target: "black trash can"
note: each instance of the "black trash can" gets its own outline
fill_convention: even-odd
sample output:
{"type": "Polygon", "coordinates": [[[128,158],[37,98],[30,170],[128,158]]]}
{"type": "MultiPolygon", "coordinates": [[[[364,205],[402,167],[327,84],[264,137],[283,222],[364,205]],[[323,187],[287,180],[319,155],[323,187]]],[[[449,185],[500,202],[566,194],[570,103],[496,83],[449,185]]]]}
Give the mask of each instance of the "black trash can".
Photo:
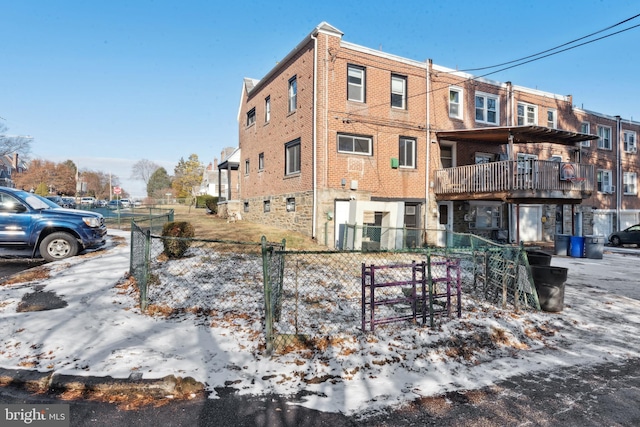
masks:
{"type": "Polygon", "coordinates": [[[586,258],[593,259],[603,259],[603,253],[605,240],[605,236],[585,235],[584,249],[584,253],[586,258]]]}
{"type": "Polygon", "coordinates": [[[551,262],[552,255],[546,253],[546,252],[531,250],[526,250],[527,256],[530,265],[549,266],[551,262]]]}
{"type": "Polygon", "coordinates": [[[531,268],[534,284],[536,288],[541,309],[548,312],[558,312],[563,310],[564,306],[564,292],[568,269],[563,267],[543,266],[532,265],[531,268]]]}
{"type": "Polygon", "coordinates": [[[554,245],[555,255],[561,255],[565,256],[569,255],[569,248],[571,239],[571,235],[563,234],[555,234],[555,241],[554,245]]]}

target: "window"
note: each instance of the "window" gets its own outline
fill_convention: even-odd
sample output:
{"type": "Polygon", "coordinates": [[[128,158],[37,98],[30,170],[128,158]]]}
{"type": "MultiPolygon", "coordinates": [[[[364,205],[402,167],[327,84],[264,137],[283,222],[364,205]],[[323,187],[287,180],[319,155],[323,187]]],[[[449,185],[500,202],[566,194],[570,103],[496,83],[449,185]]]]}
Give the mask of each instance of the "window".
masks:
{"type": "Polygon", "coordinates": [[[370,137],[366,137],[349,135],[338,135],[338,152],[347,153],[361,154],[368,155],[372,155],[372,140],[370,137]]]}
{"type": "Polygon", "coordinates": [[[471,206],[471,213],[474,218],[475,216],[475,229],[497,229],[501,227],[502,221],[502,209],[500,203],[487,203],[485,204],[476,204],[471,206]]]}
{"type": "Polygon", "coordinates": [[[291,113],[296,111],[297,105],[297,82],[296,75],[289,80],[288,93],[288,112],[291,113]]]}
{"type": "Polygon", "coordinates": [[[247,116],[246,125],[248,127],[254,124],[256,120],[256,114],[255,107],[253,108],[247,112],[247,116]]]}
{"type": "Polygon", "coordinates": [[[300,139],[298,139],[285,144],[285,175],[290,175],[298,173],[301,171],[301,163],[300,152],[301,148],[300,139]]]}
{"type": "Polygon", "coordinates": [[[561,155],[552,155],[549,159],[549,161],[558,162],[562,162],[563,160],[561,159],[563,159],[561,155]]]}
{"type": "Polygon", "coordinates": [[[348,65],[348,85],[347,92],[348,100],[352,101],[365,102],[365,70],[364,68],[352,65],[348,65]]]}
{"type": "Polygon", "coordinates": [[[245,200],[244,204],[243,209],[245,213],[248,212],[249,212],[249,202],[246,202],[245,200]]]}
{"type": "Polygon", "coordinates": [[[265,123],[269,123],[270,121],[270,113],[271,109],[270,96],[265,98],[265,123]]]}
{"type": "Polygon", "coordinates": [[[623,131],[624,147],[624,151],[630,153],[636,153],[637,151],[636,138],[636,132],[630,131],[623,131]]]}
{"type": "Polygon", "coordinates": [[[597,170],[597,191],[604,193],[613,193],[615,188],[611,185],[612,181],[612,172],[609,170],[597,170]]]}
{"type": "Polygon", "coordinates": [[[392,74],[391,79],[391,108],[406,109],[406,86],[407,82],[406,77],[401,76],[392,74]]]}
{"type": "Polygon", "coordinates": [[[244,170],[245,175],[248,175],[250,172],[250,162],[247,158],[247,160],[245,160],[245,172],[244,170]]]}
{"type": "Polygon", "coordinates": [[[553,109],[548,109],[547,112],[547,127],[554,129],[558,128],[557,127],[557,110],[553,109]]]}
{"type": "Polygon", "coordinates": [[[263,211],[266,213],[270,212],[270,200],[264,200],[263,205],[263,211]]]}
{"type": "Polygon", "coordinates": [[[485,153],[477,152],[475,155],[475,164],[484,164],[492,162],[494,159],[494,155],[489,153],[485,153]]]}
{"type": "Polygon", "coordinates": [[[264,153],[259,153],[258,162],[258,170],[260,171],[264,170],[264,153]]]}
{"type": "Polygon", "coordinates": [[[286,211],[289,212],[294,212],[295,210],[295,198],[287,198],[286,203],[286,211]]]}
{"type": "Polygon", "coordinates": [[[498,114],[499,100],[497,96],[488,94],[475,93],[475,114],[477,122],[494,124],[498,124],[498,114]]]}
{"type": "Polygon", "coordinates": [[[601,149],[612,150],[611,139],[611,128],[609,127],[598,125],[597,128],[597,133],[599,138],[598,141],[598,148],[601,149]]]}
{"type": "Polygon", "coordinates": [[[411,138],[400,137],[399,142],[399,166],[406,168],[415,168],[416,148],[416,140],[411,138]]]}
{"type": "Polygon", "coordinates": [[[537,125],[537,106],[529,104],[522,103],[518,103],[517,108],[517,123],[519,126],[526,125],[537,125]]]}
{"type": "Polygon", "coordinates": [[[623,177],[623,191],[625,195],[637,195],[637,174],[634,172],[624,172],[623,177]]]}
{"type": "Polygon", "coordinates": [[[463,119],[463,104],[462,89],[457,87],[450,87],[449,92],[449,117],[459,119],[463,119]]]}
{"type": "MultiPolygon", "coordinates": [[[[590,134],[590,123],[586,122],[582,122],[580,132],[584,134],[590,134]]],[[[590,141],[582,141],[581,144],[582,147],[590,147],[590,141]]]]}

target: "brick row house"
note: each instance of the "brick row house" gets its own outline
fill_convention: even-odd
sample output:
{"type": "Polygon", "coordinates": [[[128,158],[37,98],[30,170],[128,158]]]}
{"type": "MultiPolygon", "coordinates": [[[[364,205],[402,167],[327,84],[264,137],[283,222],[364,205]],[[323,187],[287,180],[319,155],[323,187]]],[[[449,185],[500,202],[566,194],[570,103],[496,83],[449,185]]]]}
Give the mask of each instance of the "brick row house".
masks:
{"type": "Polygon", "coordinates": [[[425,244],[446,244],[447,230],[469,233],[510,241],[552,241],[556,234],[604,234],[638,221],[637,171],[636,136],[640,123],[575,108],[570,97],[481,78],[426,62],[411,60],[344,41],[340,30],[322,22],[262,79],[244,79],[239,114],[239,141],[237,167],[238,192],[220,211],[227,215],[237,210],[247,220],[280,226],[310,235],[329,247],[345,248],[418,246],[425,244]]]}

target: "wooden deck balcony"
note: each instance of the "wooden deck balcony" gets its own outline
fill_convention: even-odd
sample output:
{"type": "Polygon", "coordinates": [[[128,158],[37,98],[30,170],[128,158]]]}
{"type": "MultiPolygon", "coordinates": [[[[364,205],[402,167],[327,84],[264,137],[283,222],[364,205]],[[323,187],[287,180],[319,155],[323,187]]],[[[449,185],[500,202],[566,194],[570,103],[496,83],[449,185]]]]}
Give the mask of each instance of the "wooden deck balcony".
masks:
{"type": "Polygon", "coordinates": [[[518,161],[504,161],[455,167],[435,171],[435,184],[434,188],[437,200],[500,200],[512,203],[553,203],[576,204],[589,197],[595,190],[595,173],[593,165],[534,160],[522,160],[518,161]]]}

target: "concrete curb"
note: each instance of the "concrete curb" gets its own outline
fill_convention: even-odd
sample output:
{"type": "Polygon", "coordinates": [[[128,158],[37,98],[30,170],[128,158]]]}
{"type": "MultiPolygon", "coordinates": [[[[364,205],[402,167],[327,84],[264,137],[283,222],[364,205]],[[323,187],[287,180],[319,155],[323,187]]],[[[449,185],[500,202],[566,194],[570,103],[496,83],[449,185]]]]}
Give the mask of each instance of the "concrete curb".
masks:
{"type": "Polygon", "coordinates": [[[78,392],[84,394],[97,393],[103,395],[128,394],[134,394],[138,397],[143,396],[155,399],[170,398],[189,398],[205,394],[204,385],[191,377],[178,377],[170,375],[157,379],[141,379],[133,378],[121,379],[109,377],[79,376],[59,374],[52,371],[39,372],[31,370],[9,369],[0,368],[0,387],[11,387],[36,393],[50,392],[54,393],[67,392],[78,392]]]}

